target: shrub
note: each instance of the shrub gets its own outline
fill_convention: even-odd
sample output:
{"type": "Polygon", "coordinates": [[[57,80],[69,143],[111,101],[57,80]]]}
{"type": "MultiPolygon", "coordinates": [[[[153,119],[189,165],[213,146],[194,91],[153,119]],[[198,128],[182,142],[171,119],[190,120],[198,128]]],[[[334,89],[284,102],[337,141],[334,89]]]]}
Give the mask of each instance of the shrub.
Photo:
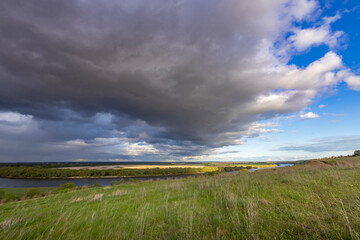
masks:
{"type": "Polygon", "coordinates": [[[355,150],[353,156],[360,156],[360,150],[355,150]]]}
{"type": "Polygon", "coordinates": [[[250,172],[249,169],[245,168],[240,170],[239,169],[238,174],[249,173],[250,172]]]}
{"type": "Polygon", "coordinates": [[[0,201],[4,198],[5,194],[6,193],[2,190],[0,190],[0,201]]]}
{"type": "Polygon", "coordinates": [[[116,186],[117,185],[121,183],[117,181],[112,181],[110,185],[112,186],[116,186]]]}
{"type": "Polygon", "coordinates": [[[4,198],[4,202],[19,201],[20,199],[21,198],[13,193],[9,193],[7,194],[6,194],[4,198]]]}
{"type": "Polygon", "coordinates": [[[71,189],[76,187],[75,183],[71,182],[67,182],[61,185],[60,186],[59,188],[62,189],[71,189]]]}
{"type": "Polygon", "coordinates": [[[30,188],[25,194],[25,198],[32,198],[36,196],[41,195],[41,193],[39,189],[35,188],[30,188]]]}
{"type": "Polygon", "coordinates": [[[112,181],[110,185],[113,186],[120,185],[118,184],[123,184],[124,183],[124,179],[120,179],[119,181],[112,181]]]}
{"type": "Polygon", "coordinates": [[[55,192],[54,190],[54,194],[62,193],[66,193],[72,191],[72,189],[66,188],[61,188],[57,189],[55,192]]]}
{"type": "Polygon", "coordinates": [[[104,186],[100,185],[102,184],[96,183],[92,185],[91,188],[102,187],[104,186]]]}
{"type": "Polygon", "coordinates": [[[217,173],[214,172],[206,172],[205,175],[213,176],[217,173]]]}

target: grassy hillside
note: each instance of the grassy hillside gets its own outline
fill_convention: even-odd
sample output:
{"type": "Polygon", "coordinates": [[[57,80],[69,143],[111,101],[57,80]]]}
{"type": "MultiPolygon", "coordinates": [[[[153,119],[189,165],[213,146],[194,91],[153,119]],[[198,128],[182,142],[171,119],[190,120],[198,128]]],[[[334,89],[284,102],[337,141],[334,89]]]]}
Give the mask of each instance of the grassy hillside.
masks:
{"type": "MultiPolygon", "coordinates": [[[[25,194],[30,189],[28,188],[0,188],[0,192],[4,192],[5,194],[10,193],[17,194],[15,195],[21,196],[25,194]]],[[[40,193],[44,193],[49,192],[56,190],[56,187],[38,187],[40,188],[36,188],[40,193]]]]}
{"type": "Polygon", "coordinates": [[[300,239],[355,239],[359,237],[360,227],[360,158],[345,158],[343,159],[323,159],[298,166],[264,170],[252,173],[244,173],[237,175],[202,176],[179,180],[125,184],[112,187],[86,189],[68,193],[56,194],[41,198],[10,203],[0,204],[0,239],[300,239]]]}

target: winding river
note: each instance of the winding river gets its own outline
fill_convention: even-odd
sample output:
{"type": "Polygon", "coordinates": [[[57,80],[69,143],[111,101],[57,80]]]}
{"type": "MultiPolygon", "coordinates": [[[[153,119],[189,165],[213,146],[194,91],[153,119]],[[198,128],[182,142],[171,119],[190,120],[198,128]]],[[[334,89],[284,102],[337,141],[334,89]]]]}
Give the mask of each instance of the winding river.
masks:
{"type": "Polygon", "coordinates": [[[267,169],[275,168],[284,167],[292,166],[295,164],[282,163],[284,164],[279,164],[279,166],[267,168],[257,168],[249,169],[250,172],[254,172],[258,170],[267,169]]]}
{"type": "MultiPolygon", "coordinates": [[[[123,179],[124,182],[133,181],[135,180],[140,181],[145,181],[150,180],[154,181],[174,179],[181,179],[197,175],[191,174],[193,175],[187,175],[165,176],[134,177],[120,178],[122,177],[116,178],[86,178],[64,179],[18,179],[0,178],[0,188],[21,188],[44,187],[57,187],[62,184],[70,181],[75,183],[77,186],[81,186],[86,185],[90,186],[96,183],[100,184],[104,186],[109,186],[112,181],[119,181],[123,179]]],[[[293,166],[293,164],[281,164],[275,168],[280,167],[293,166]]],[[[258,168],[256,169],[251,169],[248,171],[252,172],[263,169],[270,169],[268,168],[258,168]]],[[[236,173],[236,171],[230,173],[236,173]]]]}
{"type": "Polygon", "coordinates": [[[109,186],[112,181],[119,181],[123,179],[124,182],[135,181],[133,180],[142,181],[152,180],[154,181],[174,179],[180,179],[196,175],[178,175],[176,176],[169,176],[135,177],[125,177],[127,178],[122,177],[116,178],[84,178],[62,179],[18,179],[0,178],[0,188],[21,188],[44,187],[56,187],[67,182],[72,182],[79,186],[87,185],[90,186],[96,183],[100,184],[104,186],[109,186]]]}

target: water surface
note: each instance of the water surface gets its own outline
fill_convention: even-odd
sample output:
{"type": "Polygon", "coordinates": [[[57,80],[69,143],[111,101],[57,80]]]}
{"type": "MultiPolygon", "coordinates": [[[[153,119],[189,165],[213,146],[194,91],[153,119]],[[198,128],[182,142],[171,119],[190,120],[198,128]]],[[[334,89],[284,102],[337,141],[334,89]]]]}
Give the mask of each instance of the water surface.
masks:
{"type": "Polygon", "coordinates": [[[182,175],[170,176],[134,177],[130,177],[126,178],[122,177],[116,178],[88,178],[66,179],[16,179],[0,178],[0,188],[21,188],[44,187],[57,187],[62,184],[68,182],[72,182],[79,186],[87,185],[90,186],[96,183],[98,183],[104,186],[109,186],[112,181],[119,181],[123,179],[125,183],[132,180],[144,181],[151,180],[156,181],[161,180],[176,179],[180,179],[192,176],[196,176],[193,174],[191,175],[182,175]]]}
{"type": "Polygon", "coordinates": [[[285,167],[292,166],[295,164],[291,164],[285,163],[287,164],[279,164],[279,166],[273,167],[261,168],[257,168],[249,169],[250,172],[254,172],[258,170],[266,169],[270,169],[274,168],[285,167]]]}
{"type": "MultiPolygon", "coordinates": [[[[122,177],[116,178],[88,178],[66,179],[16,179],[0,178],[0,188],[21,188],[44,187],[57,187],[62,184],[68,182],[74,182],[77,186],[81,186],[86,185],[90,186],[96,183],[98,183],[104,186],[109,186],[112,181],[119,181],[123,179],[124,183],[132,180],[145,181],[150,180],[157,181],[162,180],[177,179],[181,179],[192,176],[196,176],[196,174],[192,174],[190,175],[163,176],[135,177],[130,177],[126,178],[122,177]]],[[[275,167],[270,167],[273,168],[284,167],[288,166],[292,166],[295,164],[281,164],[275,167]]],[[[263,169],[270,169],[268,168],[255,168],[253,169],[249,169],[250,172],[252,172],[263,169]]],[[[238,171],[227,172],[230,173],[237,173],[238,171]]]]}
{"type": "MultiPolygon", "coordinates": [[[[260,168],[255,168],[249,169],[248,168],[249,172],[254,172],[258,170],[266,169],[270,169],[274,168],[285,167],[292,166],[295,164],[291,164],[285,163],[287,164],[283,163],[285,164],[279,164],[279,166],[272,167],[260,168]]],[[[227,172],[227,174],[236,174],[240,171],[238,170],[233,171],[227,172]]]]}

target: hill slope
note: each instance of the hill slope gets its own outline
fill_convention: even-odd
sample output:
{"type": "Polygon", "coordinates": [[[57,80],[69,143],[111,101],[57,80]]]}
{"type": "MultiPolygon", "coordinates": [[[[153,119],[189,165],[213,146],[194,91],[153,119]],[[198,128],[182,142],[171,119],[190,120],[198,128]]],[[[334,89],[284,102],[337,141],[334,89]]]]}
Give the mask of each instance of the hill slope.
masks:
{"type": "Polygon", "coordinates": [[[322,239],[359,238],[360,229],[360,158],[353,158],[318,160],[299,166],[271,169],[235,175],[202,176],[179,180],[127,184],[111,187],[89,189],[18,202],[7,203],[0,205],[0,239],[275,239],[297,239],[301,238],[322,239]]]}

